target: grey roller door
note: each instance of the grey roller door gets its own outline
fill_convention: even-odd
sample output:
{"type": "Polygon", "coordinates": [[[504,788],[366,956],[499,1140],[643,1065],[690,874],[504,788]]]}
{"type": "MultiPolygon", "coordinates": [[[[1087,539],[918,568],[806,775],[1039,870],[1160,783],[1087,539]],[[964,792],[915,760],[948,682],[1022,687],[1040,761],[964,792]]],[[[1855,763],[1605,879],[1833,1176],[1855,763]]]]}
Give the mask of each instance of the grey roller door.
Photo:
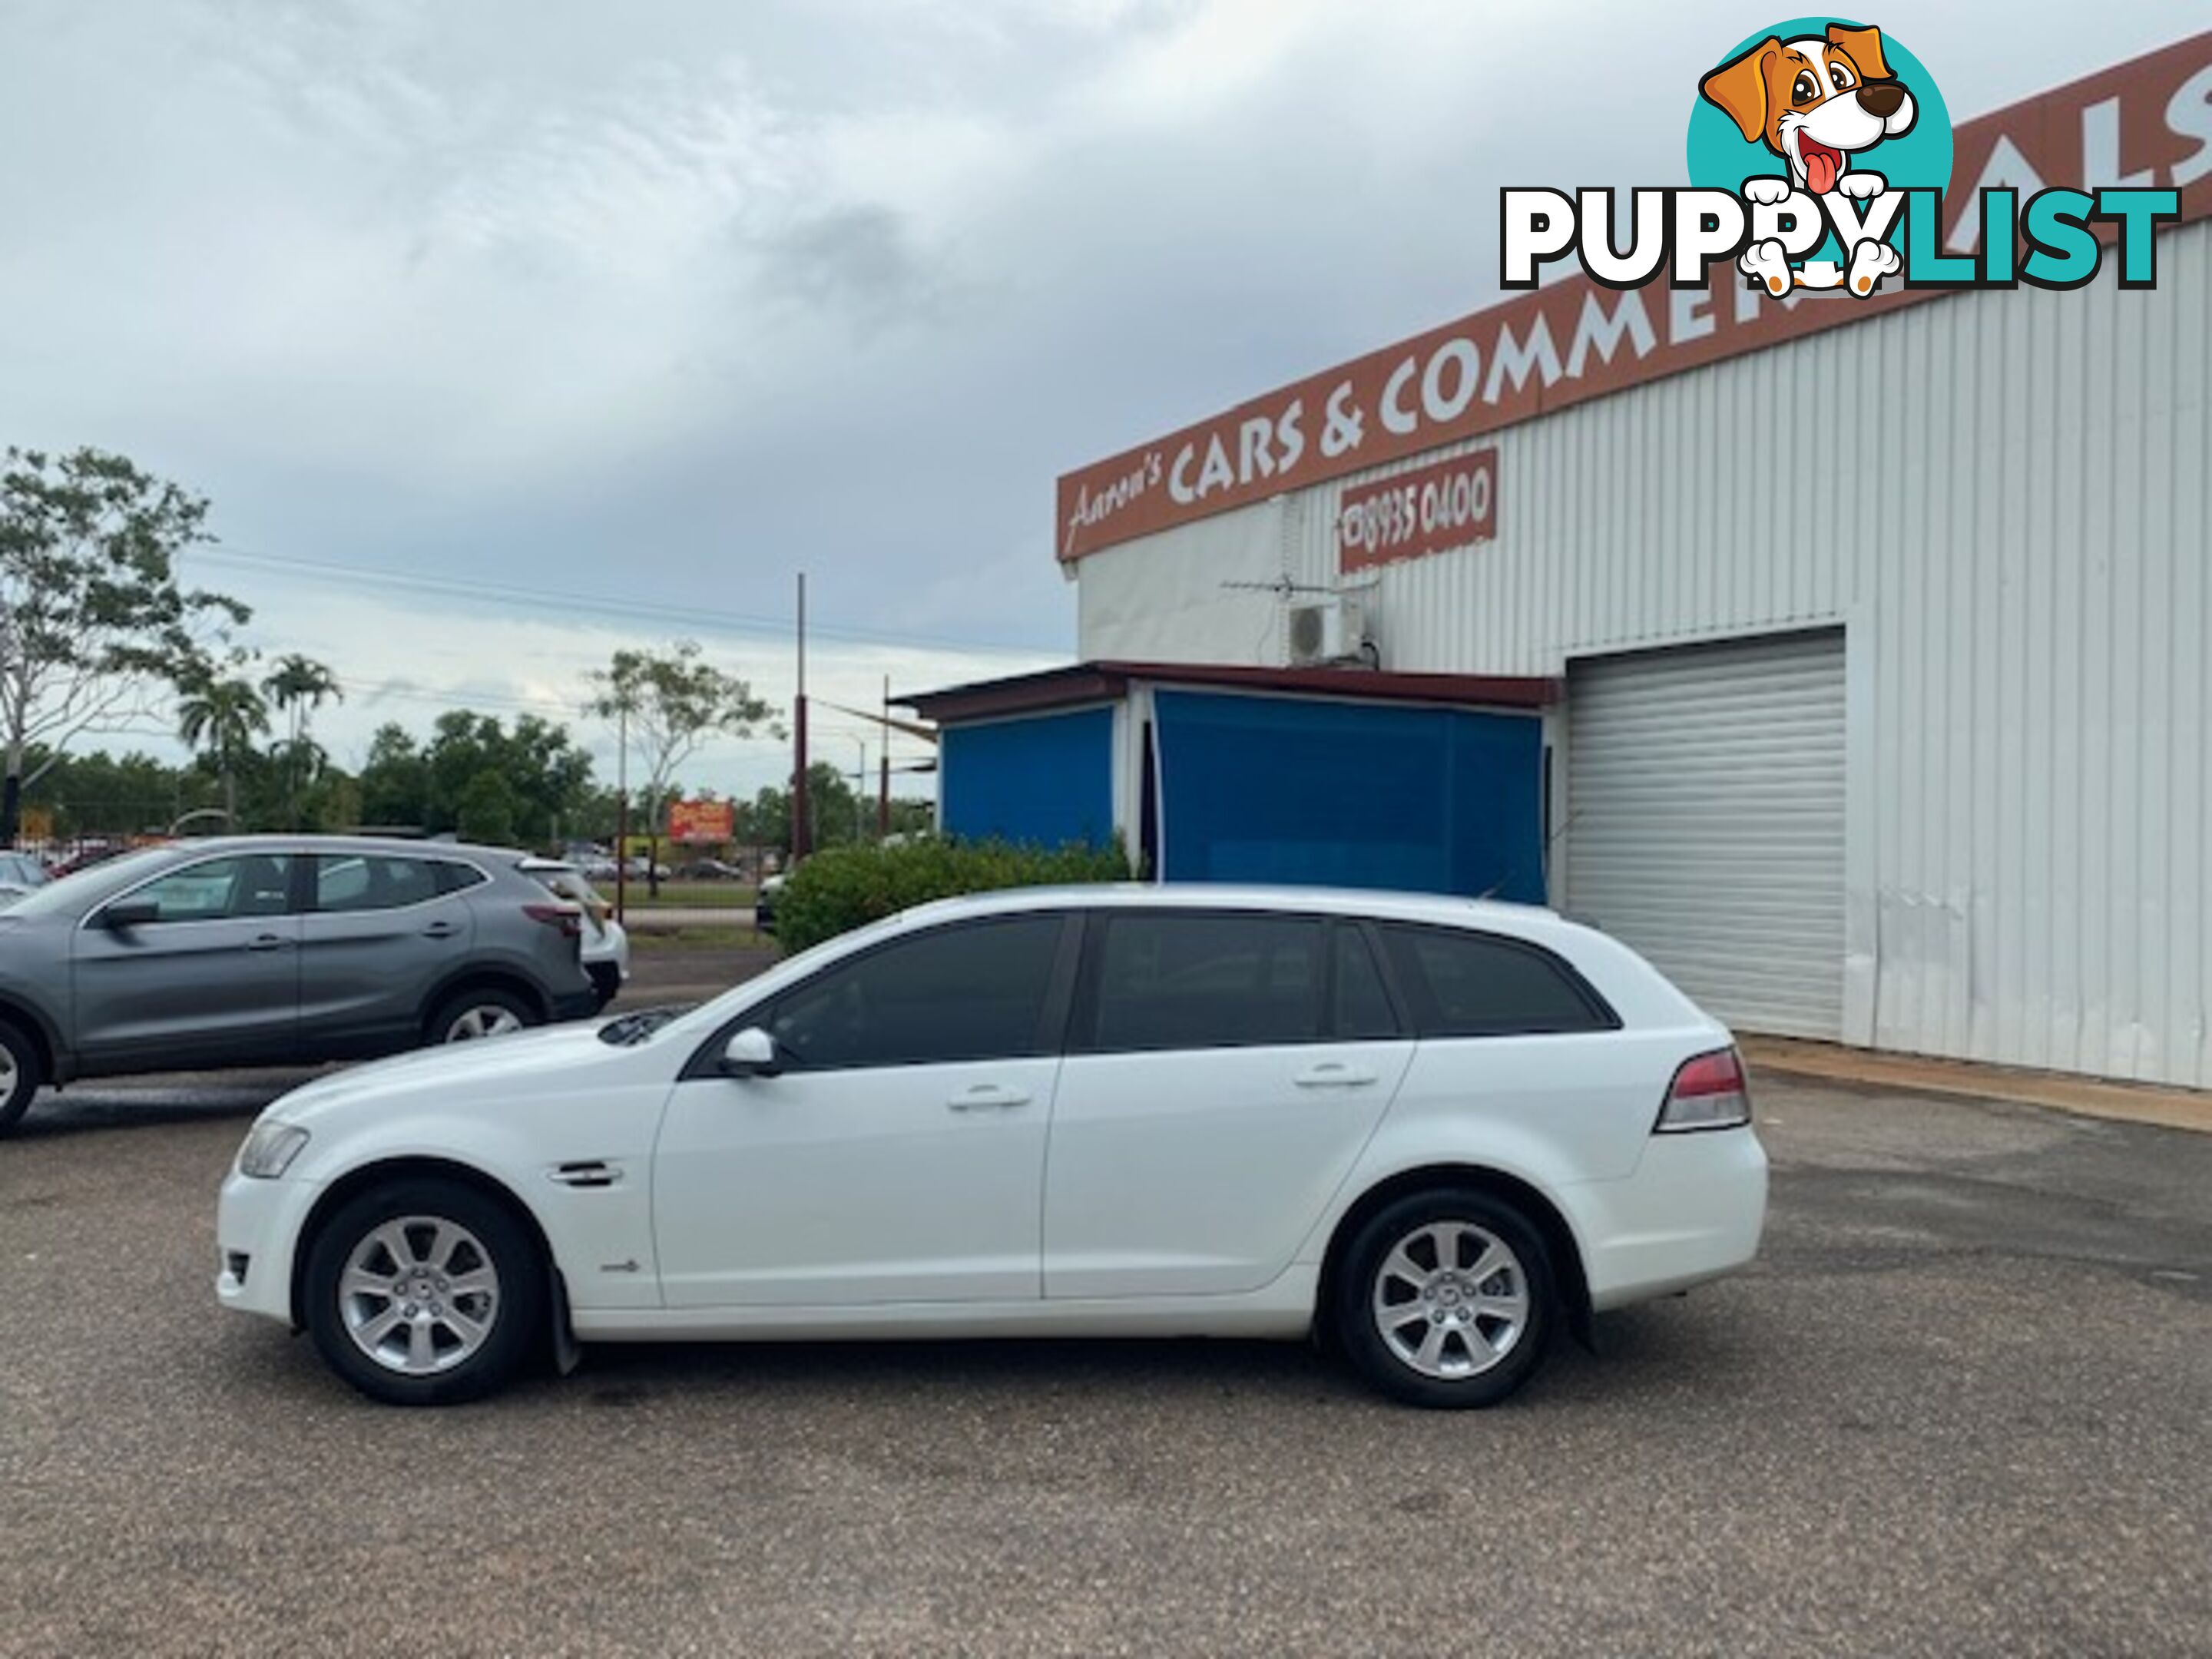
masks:
{"type": "Polygon", "coordinates": [[[1741,1030],[1835,1040],[1840,1036],[1844,931],[1845,713],[1844,639],[1840,631],[1581,662],[1570,667],[1568,905],[1638,950],[1710,1012],[1741,1030]]]}

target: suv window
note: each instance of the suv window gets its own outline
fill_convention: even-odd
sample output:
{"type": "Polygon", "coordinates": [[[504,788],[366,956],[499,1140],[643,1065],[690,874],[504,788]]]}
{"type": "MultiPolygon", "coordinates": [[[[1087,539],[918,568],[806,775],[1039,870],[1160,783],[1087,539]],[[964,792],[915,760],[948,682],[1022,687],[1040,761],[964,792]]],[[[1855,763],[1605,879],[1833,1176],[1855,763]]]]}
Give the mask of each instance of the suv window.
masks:
{"type": "Polygon", "coordinates": [[[1585,981],[1551,952],[1524,941],[1461,930],[1386,924],[1382,929],[1401,983],[1413,998],[1418,1029],[1423,1037],[1571,1033],[1617,1029],[1618,1018],[1585,981]]]}
{"type": "Polygon", "coordinates": [[[256,854],[211,859],[169,872],[125,896],[130,902],[150,903],[156,908],[156,922],[164,923],[283,915],[290,912],[290,855],[256,854]]]}
{"type": "Polygon", "coordinates": [[[799,1069],[821,1070],[913,1065],[1033,1055],[1051,1051],[1041,1039],[1041,1025],[1065,918],[1054,915],[1013,917],[957,925],[892,943],[830,969],[777,1000],[765,1026],[799,1069]]]}
{"type": "Polygon", "coordinates": [[[440,894],[459,893],[485,883],[490,878],[476,866],[443,860],[428,861],[440,894]]]}
{"type": "Polygon", "coordinates": [[[436,897],[441,890],[435,870],[428,861],[414,858],[349,854],[317,854],[315,860],[314,910],[320,913],[358,912],[400,908],[436,897]]]}
{"type": "Polygon", "coordinates": [[[1323,924],[1317,919],[1254,915],[1140,912],[1105,914],[1086,1047],[1096,1051],[1133,1051],[1317,1042],[1322,1038],[1321,996],[1323,924]]]}

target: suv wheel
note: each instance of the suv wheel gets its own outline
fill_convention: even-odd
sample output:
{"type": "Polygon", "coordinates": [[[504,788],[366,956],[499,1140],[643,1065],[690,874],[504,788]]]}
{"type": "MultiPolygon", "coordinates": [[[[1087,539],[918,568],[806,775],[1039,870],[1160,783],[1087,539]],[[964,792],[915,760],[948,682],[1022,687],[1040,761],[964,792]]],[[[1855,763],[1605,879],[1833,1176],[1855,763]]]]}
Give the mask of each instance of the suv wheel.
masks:
{"type": "Polygon", "coordinates": [[[505,1385],[520,1370],[544,1328],[545,1276],[532,1239],[507,1208],[464,1183],[433,1177],[392,1180],[349,1201],[317,1232],[306,1261],[304,1297],[307,1326],[325,1363],[361,1392],[386,1403],[416,1406],[452,1404],[483,1397],[505,1385]]]}
{"type": "Polygon", "coordinates": [[[1552,1267],[1540,1231],[1512,1205],[1477,1189],[1448,1188],[1412,1194],[1386,1206],[1363,1225],[1346,1250],[1334,1289],[1336,1335],[1346,1354],[1371,1383],[1396,1398],[1418,1406],[1448,1408],[1487,1407],[1505,1399],[1533,1375],[1541,1362],[1559,1313],[1552,1267]]]}
{"type": "Polygon", "coordinates": [[[458,993],[440,1005],[428,1024],[429,1041],[441,1044],[505,1035],[540,1024],[538,1011],[515,994],[489,988],[458,993]]]}
{"type": "Polygon", "coordinates": [[[11,1024],[0,1021],[0,1133],[12,1128],[25,1115],[44,1079],[38,1048],[25,1034],[11,1024]]]}

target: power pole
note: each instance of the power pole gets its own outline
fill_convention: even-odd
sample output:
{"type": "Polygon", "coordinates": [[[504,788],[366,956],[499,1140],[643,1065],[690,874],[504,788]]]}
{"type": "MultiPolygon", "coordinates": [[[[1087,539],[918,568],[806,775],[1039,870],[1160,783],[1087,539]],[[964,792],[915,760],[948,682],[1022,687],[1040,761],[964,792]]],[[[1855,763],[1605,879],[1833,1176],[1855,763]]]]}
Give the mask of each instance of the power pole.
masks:
{"type": "Polygon", "coordinates": [[[889,675],[884,675],[883,684],[884,742],[879,760],[879,793],[878,818],[878,837],[879,842],[888,838],[890,831],[890,758],[889,753],[891,729],[889,720],[889,675]]]}
{"type": "Polygon", "coordinates": [[[615,915],[617,921],[623,921],[625,915],[629,805],[627,781],[627,708],[625,701],[618,708],[618,785],[617,830],[615,852],[617,893],[615,905],[615,915]]]}
{"type": "Polygon", "coordinates": [[[797,578],[797,690],[794,705],[795,766],[791,799],[791,860],[793,867],[811,850],[811,844],[807,739],[807,704],[805,685],[805,574],[801,571],[797,578]]]}

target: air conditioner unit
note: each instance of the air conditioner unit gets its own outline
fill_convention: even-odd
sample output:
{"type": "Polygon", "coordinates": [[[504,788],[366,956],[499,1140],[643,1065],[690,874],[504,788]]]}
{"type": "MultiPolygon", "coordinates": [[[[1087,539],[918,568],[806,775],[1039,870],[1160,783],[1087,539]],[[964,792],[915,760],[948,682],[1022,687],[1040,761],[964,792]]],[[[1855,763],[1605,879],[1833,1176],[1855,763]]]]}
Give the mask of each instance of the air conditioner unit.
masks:
{"type": "Polygon", "coordinates": [[[1292,606],[1288,616],[1289,656],[1292,665],[1313,665],[1363,659],[1368,642],[1365,607],[1358,599],[1339,597],[1319,602],[1292,606]]]}

